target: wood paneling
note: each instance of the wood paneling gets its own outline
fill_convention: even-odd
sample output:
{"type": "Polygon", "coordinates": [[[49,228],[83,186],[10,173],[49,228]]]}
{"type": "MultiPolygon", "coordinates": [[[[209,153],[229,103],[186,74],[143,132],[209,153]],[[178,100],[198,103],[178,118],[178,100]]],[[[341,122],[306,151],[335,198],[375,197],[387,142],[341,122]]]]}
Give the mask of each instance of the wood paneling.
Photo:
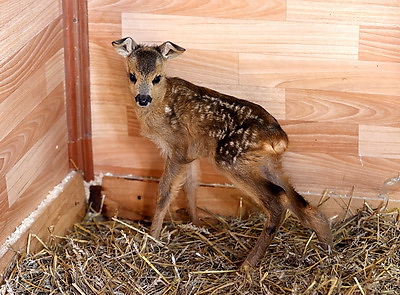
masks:
{"type": "Polygon", "coordinates": [[[244,53],[239,55],[240,79],[240,84],[253,86],[262,85],[270,87],[308,89],[334,91],[364,93],[388,95],[399,95],[400,71],[400,63],[373,62],[310,58],[304,58],[288,56],[280,56],[261,54],[254,54],[244,53]]]}
{"type": "MultiPolygon", "coordinates": [[[[60,15],[54,21],[44,28],[12,56],[0,60],[0,103],[25,82],[33,77],[36,71],[40,68],[55,54],[63,47],[62,28],[62,19],[60,15]]],[[[4,53],[8,51],[7,50],[2,52],[4,53]]]]}
{"type": "Polygon", "coordinates": [[[0,62],[11,57],[52,22],[61,14],[59,3],[59,1],[49,0],[40,0],[40,2],[33,0],[6,0],[0,2],[0,9],[1,13],[0,24],[0,51],[1,53],[0,62]]]}
{"type": "Polygon", "coordinates": [[[302,89],[286,89],[286,118],[297,120],[328,122],[335,122],[355,124],[374,125],[400,127],[399,112],[399,104],[400,96],[396,96],[374,95],[362,93],[352,93],[332,91],[306,90],[302,89]]]}
{"type": "Polygon", "coordinates": [[[274,0],[270,1],[258,0],[227,0],[223,2],[204,0],[141,0],[137,1],[125,0],[88,0],[90,10],[113,11],[118,12],[122,11],[127,12],[132,12],[164,14],[175,15],[202,16],[206,15],[214,17],[225,18],[263,19],[266,20],[284,20],[286,15],[286,8],[285,4],[286,0],[274,0]]]}
{"type": "MultiPolygon", "coordinates": [[[[136,220],[150,220],[154,213],[155,209],[155,197],[157,193],[158,180],[137,180],[128,178],[105,176],[103,179],[103,193],[105,196],[104,204],[102,213],[107,216],[112,217],[116,216],[136,220]]],[[[232,216],[244,218],[259,208],[254,204],[248,198],[235,188],[206,186],[201,185],[198,190],[197,204],[199,217],[204,220],[215,219],[216,215],[228,216],[232,216]]],[[[320,196],[304,195],[314,206],[320,205],[319,209],[329,218],[331,218],[335,221],[354,215],[358,209],[363,207],[366,198],[354,196],[339,196],[332,192],[324,192],[324,197],[320,196]],[[319,203],[323,201],[322,205],[319,203]]],[[[179,193],[177,197],[172,201],[165,220],[190,220],[187,209],[186,199],[182,193],[179,193]]],[[[367,199],[369,205],[374,208],[379,206],[385,203],[385,199],[382,197],[377,197],[367,199]]],[[[400,201],[392,201],[387,208],[390,209],[399,207],[400,201]]]]}
{"type": "MultiPolygon", "coordinates": [[[[103,192],[106,196],[103,209],[103,214],[111,217],[116,215],[120,217],[141,220],[145,219],[150,220],[154,214],[155,208],[155,200],[157,192],[157,181],[146,181],[148,180],[139,181],[131,179],[105,176],[103,179],[103,192]]],[[[246,216],[255,209],[255,205],[250,203],[249,199],[243,197],[237,189],[206,186],[200,186],[198,192],[201,197],[197,199],[197,206],[199,209],[199,218],[213,218],[212,214],[217,214],[225,216],[231,216],[242,217],[246,216]],[[214,197],[219,194],[219,198],[214,197]]],[[[188,220],[187,204],[183,193],[180,193],[170,206],[169,213],[167,218],[188,220]]]]}
{"type": "Polygon", "coordinates": [[[307,56],[333,58],[357,59],[358,51],[358,38],[359,30],[357,26],[315,24],[311,26],[307,23],[297,22],[290,22],[250,20],[246,20],[231,18],[227,19],[207,17],[194,17],[151,14],[129,13],[122,12],[122,34],[131,36],[140,42],[163,42],[167,40],[172,40],[181,46],[200,50],[255,53],[262,53],[278,55],[307,56]],[[161,29],[154,30],[155,25],[161,29]]]}
{"type": "Polygon", "coordinates": [[[360,41],[359,56],[360,60],[380,61],[395,62],[400,62],[400,28],[396,27],[376,27],[362,26],[360,29],[360,41]]]}
{"type": "Polygon", "coordinates": [[[167,70],[168,75],[181,77],[185,79],[190,79],[195,83],[213,83],[217,81],[221,83],[238,85],[238,71],[239,61],[237,53],[227,52],[220,52],[201,50],[192,50],[187,54],[183,55],[181,59],[176,59],[167,70]],[[193,73],[193,68],[198,69],[193,73]]]}
{"type": "MultiPolygon", "coordinates": [[[[164,163],[155,146],[140,136],[140,130],[131,105],[127,79],[122,58],[114,53],[109,42],[121,37],[132,36],[137,42],[160,43],[169,40],[185,48],[187,52],[168,64],[168,73],[214,89],[259,103],[281,122],[290,139],[289,151],[284,159],[284,166],[299,191],[307,193],[312,201],[318,200],[323,191],[330,190],[337,196],[376,199],[387,179],[397,176],[400,171],[398,130],[400,126],[400,65],[398,51],[400,6],[398,0],[337,0],[235,1],[225,0],[218,2],[205,0],[197,1],[174,0],[167,3],[163,1],[89,0],[89,33],[91,60],[93,123],[95,134],[93,143],[96,171],[157,177],[161,175],[164,163]]],[[[227,181],[205,160],[202,164],[202,181],[206,183],[223,183],[227,181]]],[[[344,209],[336,201],[329,202],[331,212],[344,209]]],[[[204,193],[206,199],[209,193],[218,199],[218,194],[211,190],[204,193]]],[[[394,200],[400,200],[398,191],[389,196],[394,200]]],[[[362,201],[356,201],[354,208],[361,205],[362,201]]]]}
{"type": "Polygon", "coordinates": [[[400,128],[389,127],[379,126],[359,125],[359,152],[361,156],[365,156],[381,158],[387,158],[400,159],[400,128]]]}
{"type": "MultiPolygon", "coordinates": [[[[40,211],[35,211],[35,222],[24,228],[17,233],[21,237],[14,243],[6,246],[11,248],[4,255],[0,256],[0,281],[4,279],[3,275],[9,265],[15,258],[15,254],[19,252],[22,253],[26,251],[29,234],[33,234],[43,241],[47,242],[50,231],[53,235],[61,236],[66,234],[67,230],[75,223],[81,221],[85,214],[86,208],[85,194],[82,176],[78,173],[73,173],[70,177],[64,184],[62,191],[57,197],[43,206],[40,211]]],[[[37,252],[42,246],[38,239],[32,237],[30,245],[30,252],[37,252]]],[[[4,250],[4,245],[0,244],[0,251],[4,250]]],[[[33,209],[28,214],[32,213],[33,209]]],[[[12,230],[14,232],[15,226],[12,230]]]]}
{"type": "MultiPolygon", "coordinates": [[[[10,208],[16,200],[31,186],[34,181],[38,181],[37,177],[43,170],[48,169],[52,170],[51,162],[58,152],[60,150],[55,146],[65,146],[67,142],[65,135],[66,121],[65,116],[59,112],[60,118],[54,117],[55,121],[51,121],[47,128],[45,136],[40,138],[27,150],[22,150],[23,154],[13,166],[8,171],[6,175],[6,180],[9,204],[10,208]],[[36,173],[31,173],[33,168],[36,173]]],[[[63,98],[63,90],[60,86],[58,94],[50,93],[50,97],[60,100],[63,98]]],[[[42,118],[47,115],[46,111],[55,112],[57,109],[48,110],[43,108],[41,111],[42,118]]],[[[34,125],[30,125],[31,129],[34,125]]],[[[67,158],[66,154],[63,155],[67,158]]]]}
{"type": "Polygon", "coordinates": [[[286,132],[290,135],[289,151],[298,152],[340,154],[357,154],[358,150],[358,125],[354,124],[337,123],[335,122],[325,123],[309,121],[297,121],[288,120],[280,122],[286,132]]]}
{"type": "Polygon", "coordinates": [[[332,0],[328,1],[320,0],[287,0],[287,21],[301,21],[309,23],[330,23],[335,24],[337,23],[344,24],[392,26],[398,26],[399,22],[400,8],[400,3],[396,0],[351,0],[347,1],[339,0],[332,0]]]}
{"type": "Polygon", "coordinates": [[[68,172],[67,127],[65,104],[64,46],[61,1],[47,0],[31,1],[7,0],[0,3],[0,23],[1,27],[0,40],[0,177],[0,246],[15,229],[38,205],[50,190],[63,179],[68,172]]]}
{"type": "MultiPolygon", "coordinates": [[[[309,193],[314,195],[321,194],[326,190],[333,191],[338,195],[345,196],[353,195],[358,197],[373,198],[377,196],[381,191],[384,185],[385,181],[398,175],[400,161],[396,159],[377,158],[364,156],[337,154],[313,153],[294,153],[288,152],[283,159],[284,166],[296,188],[300,191],[309,193]]],[[[398,196],[393,199],[398,200],[398,196]]]]}

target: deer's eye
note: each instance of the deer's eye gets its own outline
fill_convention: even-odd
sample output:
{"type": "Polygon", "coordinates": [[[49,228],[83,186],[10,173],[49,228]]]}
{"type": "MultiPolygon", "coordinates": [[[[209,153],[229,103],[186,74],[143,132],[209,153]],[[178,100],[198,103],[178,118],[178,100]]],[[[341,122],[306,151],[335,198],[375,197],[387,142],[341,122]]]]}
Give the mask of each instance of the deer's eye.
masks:
{"type": "Polygon", "coordinates": [[[130,72],[129,77],[130,81],[134,83],[138,82],[137,81],[137,79],[135,75],[131,73],[130,72]]]}
{"type": "Polygon", "coordinates": [[[161,78],[161,77],[162,76],[158,75],[153,79],[152,83],[154,84],[158,84],[160,82],[161,78]]]}

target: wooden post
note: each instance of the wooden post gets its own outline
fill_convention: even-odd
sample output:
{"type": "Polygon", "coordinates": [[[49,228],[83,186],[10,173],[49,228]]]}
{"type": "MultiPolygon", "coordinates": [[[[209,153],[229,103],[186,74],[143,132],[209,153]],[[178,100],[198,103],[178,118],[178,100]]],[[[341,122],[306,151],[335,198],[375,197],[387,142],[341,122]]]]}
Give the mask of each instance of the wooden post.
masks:
{"type": "Polygon", "coordinates": [[[90,83],[89,82],[89,59],[88,36],[88,23],[87,4],[86,0],[63,0],[64,40],[64,47],[66,79],[66,101],[69,141],[69,152],[70,166],[83,172],[86,181],[92,180],[94,175],[91,133],[90,83]]]}

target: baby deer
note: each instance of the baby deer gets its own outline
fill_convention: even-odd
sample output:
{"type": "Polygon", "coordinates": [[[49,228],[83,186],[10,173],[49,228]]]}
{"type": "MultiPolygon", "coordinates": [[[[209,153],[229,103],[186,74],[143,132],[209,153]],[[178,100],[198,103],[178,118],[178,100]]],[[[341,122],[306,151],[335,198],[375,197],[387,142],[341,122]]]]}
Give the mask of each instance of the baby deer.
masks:
{"type": "Polygon", "coordinates": [[[207,88],[198,86],[184,80],[165,76],[166,61],[174,58],[183,53],[185,49],[171,42],[166,42],[159,46],[138,45],[131,37],[111,42],[117,52],[126,58],[126,64],[134,108],[141,126],[142,134],[156,143],[166,158],[165,169],[159,185],[159,192],[156,209],[150,232],[154,238],[159,236],[163,221],[171,201],[177,193],[182,183],[188,200],[189,213],[194,223],[198,224],[198,216],[196,210],[196,189],[198,181],[197,159],[206,157],[231,181],[263,209],[267,218],[262,232],[255,245],[243,263],[242,268],[246,270],[260,262],[284,218],[286,209],[290,209],[303,225],[313,230],[326,249],[332,247],[332,236],[327,218],[296,192],[282,171],[281,157],[288,145],[288,138],[275,118],[260,106],[251,102],[223,94],[207,88]]]}

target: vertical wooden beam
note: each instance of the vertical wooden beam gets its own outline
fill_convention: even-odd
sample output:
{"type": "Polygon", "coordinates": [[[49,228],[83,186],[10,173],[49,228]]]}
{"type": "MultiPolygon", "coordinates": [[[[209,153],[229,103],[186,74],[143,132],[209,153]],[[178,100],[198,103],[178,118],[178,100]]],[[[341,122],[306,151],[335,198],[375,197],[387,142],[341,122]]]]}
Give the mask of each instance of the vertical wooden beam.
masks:
{"type": "Polygon", "coordinates": [[[64,53],[65,57],[66,85],[66,101],[69,139],[69,149],[70,167],[83,171],[85,180],[89,180],[93,179],[93,161],[91,131],[90,85],[89,76],[89,59],[88,36],[88,21],[87,0],[63,0],[64,37],[65,47],[64,53]]]}

